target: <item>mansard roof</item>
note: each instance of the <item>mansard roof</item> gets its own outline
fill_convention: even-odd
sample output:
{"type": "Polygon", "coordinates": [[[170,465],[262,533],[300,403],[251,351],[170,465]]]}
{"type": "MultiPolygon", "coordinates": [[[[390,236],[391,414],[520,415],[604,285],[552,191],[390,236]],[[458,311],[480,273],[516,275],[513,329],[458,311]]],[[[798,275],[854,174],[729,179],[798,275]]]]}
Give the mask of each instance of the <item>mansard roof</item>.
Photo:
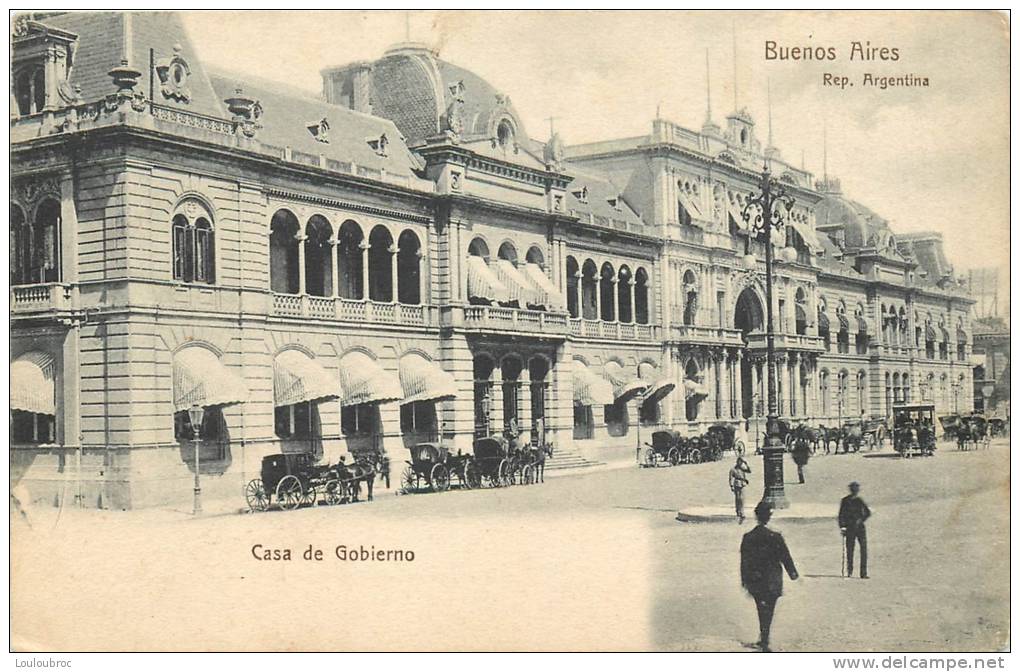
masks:
{"type": "MultiPolygon", "coordinates": [[[[400,132],[392,121],[357,112],[344,107],[327,103],[293,87],[251,76],[212,71],[209,78],[219,100],[226,100],[240,88],[245,96],[258,101],[262,110],[257,137],[261,143],[282,148],[286,147],[315,156],[322,154],[329,159],[376,171],[384,170],[389,174],[411,176],[420,166],[420,161],[407,147],[400,132]],[[386,140],[382,149],[378,143],[384,135],[386,140]]],[[[224,103],[216,116],[229,116],[224,103]]]]}
{"type": "Polygon", "coordinates": [[[640,215],[631,208],[622,197],[623,190],[607,177],[596,172],[580,169],[575,166],[567,165],[562,172],[574,178],[567,188],[567,209],[582,220],[591,217],[607,220],[623,221],[635,225],[644,225],[640,215]]]}
{"type": "Polygon", "coordinates": [[[177,13],[164,11],[157,12],[138,11],[134,12],[71,12],[49,15],[40,20],[43,24],[75,33],[80,37],[70,77],[70,84],[81,88],[81,97],[86,101],[97,100],[115,92],[116,88],[108,72],[126,59],[130,66],[142,74],[138,86],[148,94],[149,80],[150,48],[153,62],[157,64],[167,61],[176,55],[186,63],[190,72],[186,81],[188,99],[161,95],[159,78],[154,78],[153,99],[161,105],[179,108],[203,115],[222,117],[224,108],[199,62],[198,56],[177,13]]]}

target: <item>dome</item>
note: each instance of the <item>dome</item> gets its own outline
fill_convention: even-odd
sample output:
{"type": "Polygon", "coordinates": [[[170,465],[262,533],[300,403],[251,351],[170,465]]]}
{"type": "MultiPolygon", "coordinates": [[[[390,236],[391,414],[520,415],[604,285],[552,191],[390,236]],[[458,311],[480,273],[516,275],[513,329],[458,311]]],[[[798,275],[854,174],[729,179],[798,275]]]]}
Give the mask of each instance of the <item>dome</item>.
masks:
{"type": "Polygon", "coordinates": [[[832,236],[841,234],[846,249],[858,249],[875,245],[877,240],[886,240],[889,226],[885,220],[861,204],[834,193],[829,193],[815,205],[815,220],[817,229],[832,236]]]}

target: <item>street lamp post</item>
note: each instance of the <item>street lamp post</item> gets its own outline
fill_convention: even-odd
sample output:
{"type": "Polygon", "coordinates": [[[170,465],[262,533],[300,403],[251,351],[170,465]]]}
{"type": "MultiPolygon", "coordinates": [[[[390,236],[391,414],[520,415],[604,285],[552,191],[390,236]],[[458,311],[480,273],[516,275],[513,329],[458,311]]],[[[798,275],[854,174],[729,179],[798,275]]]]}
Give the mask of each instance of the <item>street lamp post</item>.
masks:
{"type": "Polygon", "coordinates": [[[193,404],[188,411],[190,421],[193,435],[194,449],[194,489],[193,514],[197,515],[202,514],[200,476],[200,455],[199,457],[201,439],[200,434],[205,411],[203,407],[197,404],[193,404]]]}
{"type": "MultiPolygon", "coordinates": [[[[785,222],[785,216],[780,206],[784,206],[787,213],[793,208],[794,200],[782,184],[772,174],[767,162],[763,167],[759,185],[760,194],[750,194],[742,212],[742,218],[748,226],[748,241],[753,238],[764,243],[765,254],[766,305],[767,420],[766,425],[766,442],[763,448],[763,468],[765,487],[762,501],[769,503],[775,510],[789,507],[784,488],[783,464],[785,448],[779,436],[773,309],[773,268],[772,229],[781,230],[785,222]]],[[[745,256],[745,263],[749,271],[756,267],[756,261],[749,251],[745,256]]],[[[791,260],[788,254],[785,259],[791,260]]]]}

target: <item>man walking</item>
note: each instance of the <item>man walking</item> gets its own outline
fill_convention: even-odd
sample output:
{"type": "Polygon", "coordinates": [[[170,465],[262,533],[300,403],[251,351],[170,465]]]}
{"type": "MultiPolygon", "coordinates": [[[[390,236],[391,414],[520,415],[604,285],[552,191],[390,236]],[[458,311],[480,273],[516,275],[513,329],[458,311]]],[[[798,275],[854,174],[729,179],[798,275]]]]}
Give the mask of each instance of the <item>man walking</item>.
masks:
{"type": "Polygon", "coordinates": [[[756,505],[755,512],[758,524],[754,529],[744,535],[740,548],[741,562],[741,583],[755,601],[759,619],[760,637],[756,645],[763,652],[771,652],[769,642],[771,625],[777,600],[782,594],[784,568],[792,580],[797,580],[799,576],[784,539],[781,534],[766,527],[772,515],[772,507],[764,501],[756,505]]]}
{"type": "Polygon", "coordinates": [[[794,461],[797,467],[797,471],[800,485],[805,483],[804,468],[809,461],[810,449],[807,438],[803,436],[798,436],[795,440],[792,455],[794,461]]]}
{"type": "Polygon", "coordinates": [[[747,474],[751,474],[751,470],[743,456],[739,455],[736,458],[736,462],[729,472],[729,486],[735,497],[735,507],[738,523],[741,524],[745,521],[743,490],[747,486],[748,482],[747,474]]]}
{"type": "Polygon", "coordinates": [[[855,541],[860,543],[860,579],[868,579],[867,558],[867,539],[865,522],[871,515],[870,510],[864,501],[859,497],[860,485],[856,481],[848,484],[850,494],[841,499],[838,521],[841,532],[845,539],[847,565],[847,577],[852,576],[853,570],[854,551],[855,541]]]}

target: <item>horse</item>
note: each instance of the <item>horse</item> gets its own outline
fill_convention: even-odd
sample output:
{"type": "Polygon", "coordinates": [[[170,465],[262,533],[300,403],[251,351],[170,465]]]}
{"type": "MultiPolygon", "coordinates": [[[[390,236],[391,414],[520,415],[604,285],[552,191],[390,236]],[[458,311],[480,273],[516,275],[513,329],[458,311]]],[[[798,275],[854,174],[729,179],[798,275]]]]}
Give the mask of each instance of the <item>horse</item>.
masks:
{"type": "Polygon", "coordinates": [[[834,454],[838,454],[841,437],[841,428],[835,427],[828,428],[822,424],[819,428],[822,435],[822,440],[826,455],[830,453],[829,446],[830,442],[834,442],[835,444],[834,454]]]}
{"type": "Polygon", "coordinates": [[[536,446],[532,448],[532,462],[534,478],[534,483],[544,483],[544,473],[546,458],[552,458],[553,454],[553,446],[550,442],[540,446],[536,446]]]}
{"type": "Polygon", "coordinates": [[[824,441],[825,432],[823,428],[810,426],[805,423],[801,423],[794,431],[795,440],[801,440],[805,441],[809,444],[811,455],[816,454],[820,442],[824,441]]]}
{"type": "Polygon", "coordinates": [[[853,445],[853,452],[859,452],[864,434],[863,429],[860,423],[847,423],[842,427],[841,436],[844,449],[844,453],[850,452],[850,446],[853,445]]]}
{"type": "Polygon", "coordinates": [[[344,498],[349,502],[357,502],[359,497],[362,482],[367,486],[367,501],[373,501],[373,486],[377,474],[381,475],[388,480],[388,460],[377,453],[372,460],[365,455],[357,456],[352,465],[347,465],[343,456],[336,467],[337,477],[344,485],[344,498]],[[381,469],[385,465],[385,472],[381,469]]]}

